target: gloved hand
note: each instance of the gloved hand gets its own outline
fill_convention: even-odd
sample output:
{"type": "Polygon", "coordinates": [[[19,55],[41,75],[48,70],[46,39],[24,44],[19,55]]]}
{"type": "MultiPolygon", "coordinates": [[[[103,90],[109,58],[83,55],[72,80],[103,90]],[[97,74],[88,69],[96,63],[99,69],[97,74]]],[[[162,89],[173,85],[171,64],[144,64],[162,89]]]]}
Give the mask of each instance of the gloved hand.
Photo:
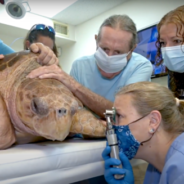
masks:
{"type": "Polygon", "coordinates": [[[119,154],[120,159],[121,161],[118,160],[114,158],[110,158],[110,155],[111,149],[108,145],[104,150],[102,154],[102,156],[105,162],[105,172],[104,177],[108,184],[134,184],[134,179],[132,167],[127,157],[122,153],[119,154]],[[125,175],[124,178],[120,179],[115,179],[114,176],[116,174],[120,174],[120,175],[124,174],[125,175]],[[123,168],[124,169],[115,168],[111,166],[117,165],[117,166],[119,165],[122,164],[123,168]]]}

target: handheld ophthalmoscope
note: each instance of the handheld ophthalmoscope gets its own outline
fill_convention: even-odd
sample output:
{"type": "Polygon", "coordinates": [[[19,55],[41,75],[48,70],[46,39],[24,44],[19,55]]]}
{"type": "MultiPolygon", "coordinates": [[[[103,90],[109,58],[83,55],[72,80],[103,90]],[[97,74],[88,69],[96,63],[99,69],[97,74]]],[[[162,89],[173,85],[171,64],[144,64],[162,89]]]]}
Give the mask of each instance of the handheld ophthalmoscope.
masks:
{"type": "MultiPolygon", "coordinates": [[[[106,112],[104,113],[106,120],[106,135],[108,144],[111,148],[111,152],[110,154],[111,158],[114,158],[120,160],[119,155],[119,151],[117,137],[114,130],[113,125],[113,123],[111,122],[115,121],[116,113],[115,109],[113,106],[112,110],[106,110],[106,112]]],[[[115,179],[121,179],[125,176],[123,175],[114,175],[115,179]]],[[[112,166],[118,168],[122,168],[122,164],[118,165],[120,166],[112,166]]]]}

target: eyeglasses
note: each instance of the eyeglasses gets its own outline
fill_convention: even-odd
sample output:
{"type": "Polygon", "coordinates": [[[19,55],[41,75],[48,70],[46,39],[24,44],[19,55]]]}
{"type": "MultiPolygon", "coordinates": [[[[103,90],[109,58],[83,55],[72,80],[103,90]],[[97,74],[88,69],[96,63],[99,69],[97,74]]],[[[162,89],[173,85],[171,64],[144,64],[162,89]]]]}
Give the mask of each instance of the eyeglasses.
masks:
{"type": "Polygon", "coordinates": [[[55,35],[55,31],[53,27],[42,24],[38,24],[34,25],[31,29],[31,31],[36,30],[43,30],[47,28],[47,29],[55,35]]]}

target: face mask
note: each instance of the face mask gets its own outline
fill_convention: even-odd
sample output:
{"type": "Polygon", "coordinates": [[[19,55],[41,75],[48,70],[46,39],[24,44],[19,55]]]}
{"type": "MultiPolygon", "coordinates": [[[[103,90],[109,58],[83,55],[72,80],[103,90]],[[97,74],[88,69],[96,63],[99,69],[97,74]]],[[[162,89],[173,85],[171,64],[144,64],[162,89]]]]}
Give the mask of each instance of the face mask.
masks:
{"type": "Polygon", "coordinates": [[[115,126],[114,129],[115,127],[115,132],[117,136],[118,142],[119,151],[124,153],[127,157],[129,160],[133,158],[136,154],[139,148],[140,144],[140,142],[138,142],[132,134],[130,130],[128,125],[124,125],[126,126],[115,126]]]}
{"type": "Polygon", "coordinates": [[[164,64],[166,65],[169,70],[174,71],[179,73],[183,73],[184,71],[184,45],[180,46],[167,47],[161,48],[162,56],[164,60],[164,64]]]}
{"type": "Polygon", "coordinates": [[[106,72],[107,73],[115,73],[120,71],[124,69],[127,64],[127,58],[126,58],[129,53],[119,55],[109,56],[99,47],[95,53],[94,56],[96,58],[96,62],[99,68],[106,72]]]}
{"type": "Polygon", "coordinates": [[[127,125],[119,126],[114,126],[115,132],[117,136],[118,142],[119,151],[124,153],[127,157],[130,160],[135,157],[136,154],[141,144],[142,145],[146,142],[150,140],[152,138],[153,134],[152,135],[149,139],[140,143],[140,142],[136,140],[134,136],[132,134],[129,128],[129,125],[138,121],[142,119],[148,115],[146,115],[132,122],[127,125]]]}

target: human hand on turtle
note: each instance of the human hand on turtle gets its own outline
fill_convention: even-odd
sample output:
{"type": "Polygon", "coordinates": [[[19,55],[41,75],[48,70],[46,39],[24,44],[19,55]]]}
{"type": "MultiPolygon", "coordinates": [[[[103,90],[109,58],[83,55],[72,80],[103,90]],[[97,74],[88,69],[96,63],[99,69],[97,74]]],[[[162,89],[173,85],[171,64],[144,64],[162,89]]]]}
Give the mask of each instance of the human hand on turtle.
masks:
{"type": "Polygon", "coordinates": [[[54,64],[53,65],[47,66],[43,66],[36,69],[30,72],[27,76],[29,78],[41,78],[39,79],[47,78],[51,78],[59,80],[62,83],[67,87],[73,92],[81,85],[76,81],[68,74],[61,69],[58,65],[54,64]]]}
{"type": "Polygon", "coordinates": [[[59,62],[58,59],[54,53],[50,48],[46,46],[41,43],[34,43],[30,45],[30,50],[35,53],[39,53],[38,59],[38,63],[40,63],[42,65],[48,65],[57,64],[58,66],[59,62]]]}
{"type": "Polygon", "coordinates": [[[0,54],[0,59],[3,59],[4,57],[4,55],[0,54]]]}

